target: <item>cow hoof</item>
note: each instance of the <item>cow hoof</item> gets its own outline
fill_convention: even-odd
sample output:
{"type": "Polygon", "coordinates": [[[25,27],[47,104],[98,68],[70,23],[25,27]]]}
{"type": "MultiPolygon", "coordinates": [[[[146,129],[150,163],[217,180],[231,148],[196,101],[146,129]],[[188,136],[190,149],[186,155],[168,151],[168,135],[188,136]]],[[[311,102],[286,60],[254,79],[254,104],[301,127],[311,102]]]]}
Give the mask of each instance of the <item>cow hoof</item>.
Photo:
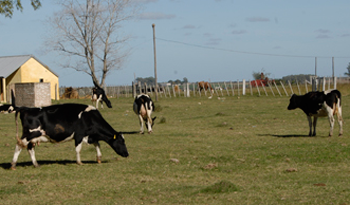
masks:
{"type": "Polygon", "coordinates": [[[13,170],[16,170],[16,167],[12,167],[9,169],[13,170]]]}
{"type": "Polygon", "coordinates": [[[81,162],[77,162],[78,165],[85,165],[81,162]]]}
{"type": "Polygon", "coordinates": [[[100,164],[101,164],[101,158],[98,157],[97,159],[97,163],[100,164]]]}
{"type": "Polygon", "coordinates": [[[339,134],[339,137],[342,137],[342,134],[339,134]]]}

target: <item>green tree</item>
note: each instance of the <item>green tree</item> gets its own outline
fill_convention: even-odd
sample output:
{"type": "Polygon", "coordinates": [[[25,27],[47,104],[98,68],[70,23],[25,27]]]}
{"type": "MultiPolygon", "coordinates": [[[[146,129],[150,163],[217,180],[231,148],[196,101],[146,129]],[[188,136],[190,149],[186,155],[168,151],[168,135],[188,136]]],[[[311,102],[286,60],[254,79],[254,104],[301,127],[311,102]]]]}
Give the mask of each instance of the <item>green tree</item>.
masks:
{"type": "MultiPolygon", "coordinates": [[[[5,15],[5,17],[7,17],[12,18],[14,10],[14,8],[15,6],[17,10],[23,11],[23,9],[22,5],[21,0],[0,0],[0,14],[5,15]]],[[[41,7],[41,3],[40,0],[31,0],[31,4],[34,9],[35,10],[36,10],[41,7]]]]}
{"type": "Polygon", "coordinates": [[[350,61],[347,67],[347,72],[343,73],[347,76],[350,76],[350,61]]]}
{"type": "Polygon", "coordinates": [[[261,79],[262,76],[263,78],[267,77],[271,75],[271,73],[266,73],[263,67],[261,70],[262,71],[256,71],[258,72],[253,71],[252,74],[252,75],[254,79],[254,80],[261,79]],[[260,75],[263,73],[263,76],[260,75]]]}

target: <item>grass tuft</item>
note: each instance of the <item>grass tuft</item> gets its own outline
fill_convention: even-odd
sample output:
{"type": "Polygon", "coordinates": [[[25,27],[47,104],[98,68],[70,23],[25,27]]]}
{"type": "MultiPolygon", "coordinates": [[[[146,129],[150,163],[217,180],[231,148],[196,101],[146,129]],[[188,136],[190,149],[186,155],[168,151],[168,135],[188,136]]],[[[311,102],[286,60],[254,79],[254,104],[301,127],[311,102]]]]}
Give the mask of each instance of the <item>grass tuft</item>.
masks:
{"type": "Polygon", "coordinates": [[[205,188],[201,190],[200,189],[200,193],[215,193],[213,194],[220,193],[227,193],[239,191],[239,188],[234,184],[228,181],[222,180],[224,181],[221,181],[205,188]]]}

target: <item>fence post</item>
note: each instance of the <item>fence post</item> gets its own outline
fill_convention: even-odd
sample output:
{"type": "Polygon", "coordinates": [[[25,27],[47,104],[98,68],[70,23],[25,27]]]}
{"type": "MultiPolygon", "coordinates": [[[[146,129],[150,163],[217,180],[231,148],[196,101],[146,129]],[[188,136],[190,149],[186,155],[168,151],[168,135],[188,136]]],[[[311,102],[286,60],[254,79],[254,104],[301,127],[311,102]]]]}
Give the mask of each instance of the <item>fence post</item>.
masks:
{"type": "Polygon", "coordinates": [[[195,91],[195,83],[191,84],[194,86],[192,86],[193,90],[193,96],[196,96],[195,91]]]}
{"type": "Polygon", "coordinates": [[[282,82],[281,80],[280,83],[281,84],[284,91],[286,95],[287,97],[288,95],[288,94],[285,88],[283,83],[282,82]]]}
{"type": "Polygon", "coordinates": [[[282,96],[274,80],[273,82],[280,96],[282,96]]]}
{"type": "Polygon", "coordinates": [[[259,97],[260,95],[260,91],[256,80],[254,81],[258,91],[259,97]]]}
{"type": "Polygon", "coordinates": [[[246,81],[247,80],[243,79],[242,84],[242,95],[246,95],[246,81]]]}
{"type": "Polygon", "coordinates": [[[252,83],[249,79],[249,84],[251,95],[252,97],[253,93],[252,87],[251,83],[252,83]]]}
{"type": "Polygon", "coordinates": [[[261,84],[266,95],[267,96],[268,96],[267,92],[265,88],[264,83],[261,83],[261,84]]]}
{"type": "Polygon", "coordinates": [[[240,87],[239,80],[237,80],[238,94],[239,97],[240,95],[240,87]]]}
{"type": "Polygon", "coordinates": [[[290,81],[288,79],[288,83],[291,90],[291,93],[294,94],[294,92],[291,85],[290,81]]]}
{"type": "Polygon", "coordinates": [[[186,97],[190,97],[190,92],[188,91],[190,91],[189,87],[189,83],[186,83],[186,97]]]}
{"type": "Polygon", "coordinates": [[[323,91],[327,90],[325,88],[326,84],[326,80],[324,76],[323,79],[323,91]]]}
{"type": "Polygon", "coordinates": [[[301,95],[301,92],[299,86],[297,78],[296,80],[297,87],[298,89],[299,95],[301,95]]]}
{"type": "Polygon", "coordinates": [[[334,77],[334,83],[333,81],[334,85],[334,89],[337,89],[337,77],[334,77]]]}
{"type": "Polygon", "coordinates": [[[234,86],[232,82],[233,81],[230,81],[232,92],[233,97],[235,95],[234,92],[234,86]]]}
{"type": "Polygon", "coordinates": [[[227,93],[227,96],[231,96],[229,94],[229,92],[227,88],[225,80],[224,83],[225,89],[227,93]]]}
{"type": "Polygon", "coordinates": [[[270,82],[268,82],[268,85],[273,95],[274,97],[275,95],[273,91],[272,86],[270,82]]]}

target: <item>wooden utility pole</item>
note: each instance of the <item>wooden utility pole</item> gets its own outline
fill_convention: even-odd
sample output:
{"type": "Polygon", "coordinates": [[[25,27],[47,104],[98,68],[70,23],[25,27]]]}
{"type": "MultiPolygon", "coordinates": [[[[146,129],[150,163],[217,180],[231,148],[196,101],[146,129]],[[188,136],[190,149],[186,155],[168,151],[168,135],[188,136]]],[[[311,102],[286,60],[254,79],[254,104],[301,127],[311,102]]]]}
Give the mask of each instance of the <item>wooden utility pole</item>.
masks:
{"type": "Polygon", "coordinates": [[[332,57],[332,76],[334,79],[334,57],[332,57]]]}
{"type": "Polygon", "coordinates": [[[155,83],[155,101],[158,101],[158,90],[157,75],[157,69],[156,54],[156,44],[155,29],[155,24],[152,24],[153,32],[153,39],[154,55],[154,67],[155,83]]]}

